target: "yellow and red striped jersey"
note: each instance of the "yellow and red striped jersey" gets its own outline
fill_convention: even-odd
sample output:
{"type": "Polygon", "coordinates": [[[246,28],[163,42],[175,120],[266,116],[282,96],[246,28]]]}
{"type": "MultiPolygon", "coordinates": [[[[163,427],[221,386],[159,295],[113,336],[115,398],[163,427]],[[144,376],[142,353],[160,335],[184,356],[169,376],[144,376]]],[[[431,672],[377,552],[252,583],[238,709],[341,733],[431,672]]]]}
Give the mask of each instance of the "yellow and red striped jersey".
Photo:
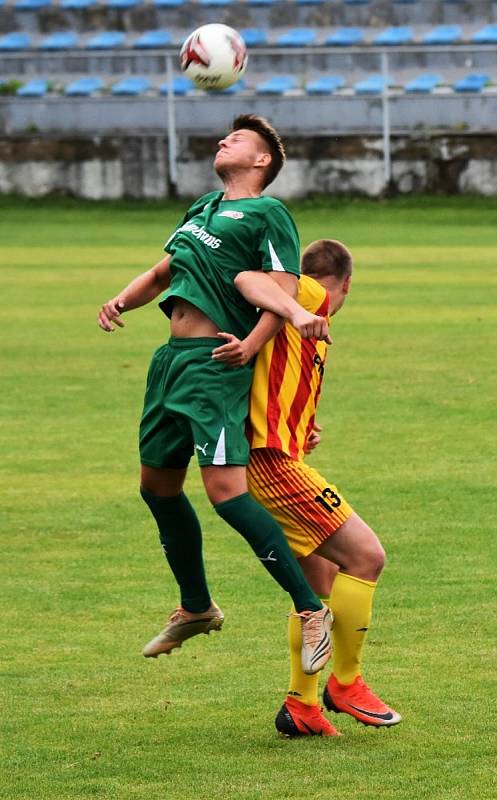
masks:
{"type": "MultiPolygon", "coordinates": [[[[327,346],[324,342],[313,339],[303,339],[290,323],[286,322],[278,334],[262,348],[256,359],[250,399],[250,410],[247,425],[247,435],[251,449],[264,448],[276,448],[296,460],[303,460],[305,443],[313,425],[323,377],[327,346]]],[[[301,274],[297,300],[305,309],[315,314],[328,317],[329,293],[314,279],[301,274]]]]}

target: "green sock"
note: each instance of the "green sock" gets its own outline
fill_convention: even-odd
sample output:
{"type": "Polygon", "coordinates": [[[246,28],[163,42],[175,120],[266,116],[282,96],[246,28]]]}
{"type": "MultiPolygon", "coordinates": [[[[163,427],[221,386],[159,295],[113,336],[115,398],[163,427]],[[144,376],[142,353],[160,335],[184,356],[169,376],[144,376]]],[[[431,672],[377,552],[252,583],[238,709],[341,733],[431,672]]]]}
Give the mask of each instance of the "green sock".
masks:
{"type": "Polygon", "coordinates": [[[157,523],[161,543],[167,560],[180,589],[181,606],[192,613],[199,613],[206,610],[212,603],[207,585],[202,554],[202,537],[200,525],[196,514],[184,492],[172,497],[161,497],[142,489],[140,494],[148,506],[157,523]]]}
{"type": "Polygon", "coordinates": [[[226,501],[214,505],[215,511],[232,527],[244,537],[264,566],[283,589],[291,595],[297,612],[305,610],[318,610],[322,608],[322,603],[309,586],[296,559],[292,553],[281,528],[269,513],[247,493],[245,493],[226,501]]]}

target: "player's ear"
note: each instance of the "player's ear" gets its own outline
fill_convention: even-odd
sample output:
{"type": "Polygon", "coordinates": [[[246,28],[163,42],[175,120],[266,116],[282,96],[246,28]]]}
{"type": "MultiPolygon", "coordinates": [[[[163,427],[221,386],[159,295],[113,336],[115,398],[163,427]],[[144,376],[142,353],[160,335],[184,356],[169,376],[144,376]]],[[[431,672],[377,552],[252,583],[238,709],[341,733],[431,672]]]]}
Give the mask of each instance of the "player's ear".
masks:
{"type": "Polygon", "coordinates": [[[345,296],[349,293],[350,289],[352,276],[348,275],[344,280],[343,282],[342,289],[345,296]]]}
{"type": "Polygon", "coordinates": [[[267,152],[259,152],[256,159],[255,166],[261,167],[265,168],[268,167],[271,162],[271,154],[267,152]]]}

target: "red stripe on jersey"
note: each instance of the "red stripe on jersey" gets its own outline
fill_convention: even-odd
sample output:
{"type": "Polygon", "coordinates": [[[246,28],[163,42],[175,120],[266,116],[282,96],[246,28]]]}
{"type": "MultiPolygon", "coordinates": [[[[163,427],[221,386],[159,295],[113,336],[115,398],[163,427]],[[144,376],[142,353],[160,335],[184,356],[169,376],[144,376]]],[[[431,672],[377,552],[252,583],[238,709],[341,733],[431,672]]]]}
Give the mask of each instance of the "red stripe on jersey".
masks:
{"type": "Polygon", "coordinates": [[[313,361],[315,353],[315,339],[301,339],[301,371],[298,385],[287,420],[287,424],[290,435],[289,449],[290,455],[294,458],[298,458],[299,449],[296,437],[296,430],[311,393],[311,385],[314,363],[313,361]]]}
{"type": "Polygon", "coordinates": [[[315,314],[321,316],[325,317],[328,316],[328,311],[330,300],[330,294],[328,290],[326,290],[326,294],[325,299],[321,305],[316,311],[315,314]]]}
{"type": "Polygon", "coordinates": [[[266,422],[267,424],[267,447],[281,448],[281,442],[278,432],[278,427],[281,411],[279,401],[279,395],[282,384],[288,356],[288,343],[287,334],[284,326],[276,336],[272,354],[268,377],[268,392],[266,422]]]}
{"type": "Polygon", "coordinates": [[[323,375],[323,371],[325,363],[326,357],[326,350],[320,366],[320,377],[315,390],[313,399],[312,403],[314,411],[310,417],[308,423],[306,430],[305,437],[306,442],[313,429],[314,424],[315,420],[315,411],[317,408],[322,387],[323,375]]]}

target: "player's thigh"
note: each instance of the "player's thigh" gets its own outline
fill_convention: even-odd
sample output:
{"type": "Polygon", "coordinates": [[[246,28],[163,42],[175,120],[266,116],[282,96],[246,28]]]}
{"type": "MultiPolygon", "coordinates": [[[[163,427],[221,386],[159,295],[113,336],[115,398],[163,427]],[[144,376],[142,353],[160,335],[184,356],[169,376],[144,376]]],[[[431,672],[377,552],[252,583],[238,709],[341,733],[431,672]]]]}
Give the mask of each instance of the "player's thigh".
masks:
{"type": "Polygon", "coordinates": [[[149,369],[139,432],[139,447],[141,465],[155,469],[183,469],[187,467],[193,451],[193,441],[190,427],[184,424],[182,419],[172,414],[166,405],[167,392],[164,388],[171,368],[171,350],[168,345],[163,345],[155,351],[149,369]]]}
{"type": "Polygon", "coordinates": [[[250,493],[276,518],[282,527],[293,551],[298,558],[305,557],[314,551],[347,520],[352,513],[352,509],[336,488],[314,469],[303,462],[294,460],[280,451],[273,449],[259,449],[251,451],[251,457],[247,470],[247,480],[250,493]]]}
{"type": "Polygon", "coordinates": [[[299,558],[299,563],[310,586],[320,597],[324,598],[329,597],[334,579],[339,569],[338,565],[323,557],[313,553],[304,558],[299,558]]]}
{"type": "Polygon", "coordinates": [[[376,580],[384,565],[385,555],[382,545],[373,530],[363,521],[359,515],[353,512],[347,520],[329,537],[317,548],[316,553],[335,562],[344,570],[360,578],[367,580],[376,580]]]}
{"type": "MultiPolygon", "coordinates": [[[[193,411],[190,420],[195,450],[200,468],[232,467],[236,468],[245,467],[249,459],[249,445],[244,431],[248,414],[248,400],[252,377],[251,367],[228,368],[223,364],[212,360],[204,366],[202,374],[201,399],[192,407],[193,411]]],[[[217,479],[221,480],[220,473],[215,472],[217,479]]],[[[244,475],[244,469],[238,471],[244,475]]],[[[226,475],[231,471],[226,469],[226,475]]],[[[196,390],[198,391],[198,377],[196,390]]]]}

